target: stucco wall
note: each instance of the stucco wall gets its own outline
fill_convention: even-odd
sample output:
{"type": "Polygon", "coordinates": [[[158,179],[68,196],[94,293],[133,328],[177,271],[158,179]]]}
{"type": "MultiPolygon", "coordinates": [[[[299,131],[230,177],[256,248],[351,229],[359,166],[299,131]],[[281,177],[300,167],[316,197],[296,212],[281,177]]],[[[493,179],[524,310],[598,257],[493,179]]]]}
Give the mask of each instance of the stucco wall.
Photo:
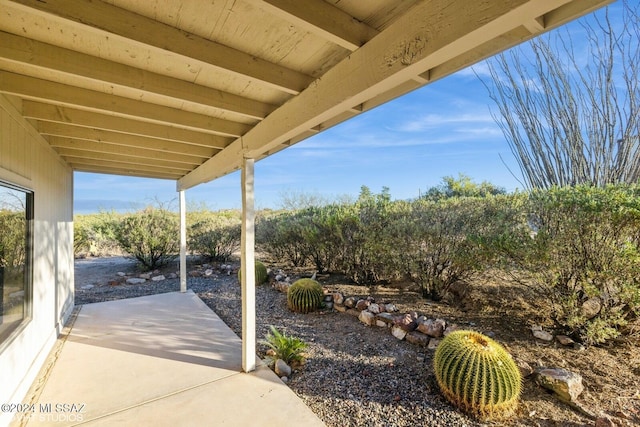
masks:
{"type": "MultiPolygon", "coordinates": [[[[12,104],[8,98],[0,95],[0,179],[34,191],[34,225],[33,300],[32,319],[0,354],[0,403],[20,403],[53,345],[59,330],[73,309],[73,172],[36,132],[34,128],[19,115],[20,103],[12,104]]],[[[0,426],[8,423],[7,417],[0,414],[0,426]]]]}

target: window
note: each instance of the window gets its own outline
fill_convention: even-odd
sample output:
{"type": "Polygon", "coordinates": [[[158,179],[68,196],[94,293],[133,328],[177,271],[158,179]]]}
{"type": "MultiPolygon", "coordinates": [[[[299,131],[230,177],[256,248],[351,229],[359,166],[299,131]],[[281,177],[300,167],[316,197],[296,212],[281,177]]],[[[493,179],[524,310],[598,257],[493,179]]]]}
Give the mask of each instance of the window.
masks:
{"type": "Polygon", "coordinates": [[[33,193],[15,186],[0,181],[0,348],[18,328],[29,320],[31,316],[32,260],[33,193]]]}

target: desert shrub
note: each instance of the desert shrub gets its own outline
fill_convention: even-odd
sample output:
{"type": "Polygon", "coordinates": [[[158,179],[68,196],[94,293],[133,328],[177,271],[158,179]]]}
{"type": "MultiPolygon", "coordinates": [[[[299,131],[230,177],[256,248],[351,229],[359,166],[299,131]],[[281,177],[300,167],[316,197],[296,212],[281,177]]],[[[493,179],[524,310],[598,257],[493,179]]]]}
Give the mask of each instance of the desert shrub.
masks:
{"type": "Polygon", "coordinates": [[[391,248],[391,241],[392,233],[391,228],[393,212],[398,202],[391,201],[389,191],[385,186],[380,194],[373,194],[367,187],[363,186],[359,198],[354,204],[335,207],[332,213],[335,217],[331,229],[332,240],[328,243],[334,247],[333,262],[337,270],[343,272],[354,282],[358,284],[372,284],[388,279],[392,272],[389,255],[391,248]]]}
{"type": "Polygon", "coordinates": [[[122,216],[114,212],[103,211],[95,214],[74,215],[74,251],[76,256],[83,255],[99,256],[120,254],[121,252],[116,237],[116,231],[122,216]]]}
{"type": "Polygon", "coordinates": [[[489,266],[491,262],[491,253],[487,251],[482,243],[484,238],[502,233],[504,222],[518,221],[519,214],[519,195],[511,196],[489,196],[482,198],[451,198],[438,201],[418,200],[412,203],[408,218],[396,222],[398,229],[395,233],[396,237],[404,239],[404,250],[395,256],[403,259],[411,277],[420,285],[424,297],[436,300],[442,299],[454,283],[467,281],[480,269],[489,266]]]}
{"type": "Polygon", "coordinates": [[[447,176],[443,177],[440,185],[430,188],[422,197],[427,200],[434,201],[439,201],[443,199],[457,197],[485,197],[493,195],[497,195],[506,194],[506,190],[491,183],[486,181],[479,183],[474,182],[469,176],[463,174],[459,174],[457,179],[452,176],[447,176]]]}
{"type": "Polygon", "coordinates": [[[241,240],[241,219],[237,212],[228,211],[224,211],[199,215],[196,222],[191,225],[188,229],[188,244],[191,251],[216,261],[226,261],[231,257],[233,253],[239,249],[241,240]]]}
{"type": "Polygon", "coordinates": [[[165,265],[177,256],[179,249],[179,225],[177,215],[167,210],[151,207],[147,207],[146,209],[124,216],[116,231],[116,238],[122,249],[134,257],[148,269],[153,269],[165,265]]]}
{"type": "Polygon", "coordinates": [[[533,287],[553,305],[551,316],[558,326],[588,343],[601,343],[620,335],[623,327],[640,315],[640,186],[619,186],[600,188],[582,186],[533,191],[528,199],[529,230],[511,230],[508,236],[504,236],[496,245],[509,261],[525,272],[527,277],[521,282],[533,287]]]}
{"type": "Polygon", "coordinates": [[[296,217],[295,213],[287,212],[279,212],[271,215],[260,218],[256,223],[256,244],[263,250],[275,258],[282,261],[289,262],[295,266],[301,266],[305,264],[307,259],[306,244],[301,238],[302,234],[300,221],[296,217]]]}

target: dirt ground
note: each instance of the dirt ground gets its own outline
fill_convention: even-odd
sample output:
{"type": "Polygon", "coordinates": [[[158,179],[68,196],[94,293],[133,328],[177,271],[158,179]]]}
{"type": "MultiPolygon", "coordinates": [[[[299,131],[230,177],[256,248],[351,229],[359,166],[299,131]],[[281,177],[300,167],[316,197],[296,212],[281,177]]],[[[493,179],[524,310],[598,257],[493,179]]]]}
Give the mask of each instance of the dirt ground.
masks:
{"type": "MultiPolygon", "coordinates": [[[[521,401],[517,416],[510,425],[545,426],[573,426],[594,425],[595,417],[608,418],[606,426],[627,426],[640,425],[640,347],[638,341],[626,340],[616,342],[606,346],[566,347],[554,340],[549,343],[536,339],[529,330],[532,325],[540,325],[553,334],[552,324],[546,323],[545,311],[548,307],[544,300],[527,288],[490,277],[478,279],[457,303],[436,303],[423,299],[418,293],[406,286],[382,286],[366,287],[351,285],[344,277],[333,275],[318,277],[325,287],[341,291],[346,295],[371,295],[378,301],[392,302],[403,312],[417,312],[431,318],[439,317],[464,327],[495,334],[495,339],[502,343],[517,360],[526,362],[532,367],[550,367],[563,368],[583,376],[584,391],[579,398],[579,408],[572,408],[536,384],[531,377],[525,379],[521,401]]],[[[76,261],[76,289],[89,284],[100,285],[108,282],[118,271],[133,272],[138,268],[134,260],[121,257],[80,259],[76,261]]]]}

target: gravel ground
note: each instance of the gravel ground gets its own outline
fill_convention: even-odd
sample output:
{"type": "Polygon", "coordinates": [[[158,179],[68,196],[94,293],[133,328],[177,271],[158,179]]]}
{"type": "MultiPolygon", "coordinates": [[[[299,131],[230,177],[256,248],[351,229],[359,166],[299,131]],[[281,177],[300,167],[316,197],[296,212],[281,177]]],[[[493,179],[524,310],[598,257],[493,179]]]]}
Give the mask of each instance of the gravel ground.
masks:
{"type": "MultiPolygon", "coordinates": [[[[287,385],[329,426],[475,426],[480,424],[462,415],[445,402],[439,393],[431,367],[433,353],[406,342],[400,342],[387,332],[362,325],[358,319],[347,314],[334,312],[318,312],[304,315],[291,313],[286,307],[286,296],[267,285],[257,287],[257,334],[259,338],[266,335],[271,324],[287,334],[299,337],[309,344],[307,364],[292,375],[287,385]]],[[[215,269],[212,277],[189,277],[188,288],[192,290],[237,334],[241,333],[240,287],[234,274],[228,275],[215,269]]],[[[172,279],[151,284],[114,286],[93,281],[93,288],[86,289],[87,280],[77,273],[76,288],[76,305],[175,291],[179,290],[179,279],[172,279]]],[[[259,355],[263,357],[266,346],[258,344],[259,355]]]]}

